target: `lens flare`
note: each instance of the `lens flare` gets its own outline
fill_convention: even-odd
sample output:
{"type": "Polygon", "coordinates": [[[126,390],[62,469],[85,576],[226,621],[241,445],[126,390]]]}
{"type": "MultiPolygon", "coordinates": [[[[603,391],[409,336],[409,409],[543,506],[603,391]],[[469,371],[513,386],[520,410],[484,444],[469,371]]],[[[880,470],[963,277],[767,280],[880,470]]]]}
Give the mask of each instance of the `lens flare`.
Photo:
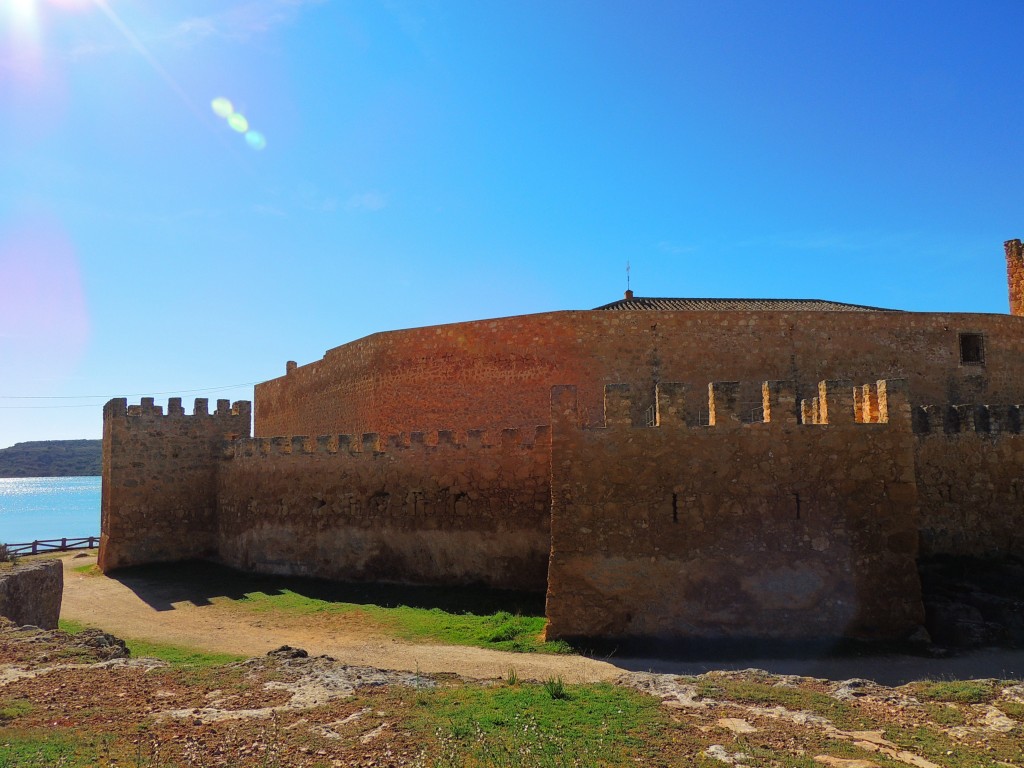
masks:
{"type": "Polygon", "coordinates": [[[250,124],[246,117],[240,113],[235,111],[234,106],[230,100],[224,97],[216,97],[211,100],[210,105],[214,113],[225,120],[231,129],[243,135],[248,146],[257,151],[265,149],[267,145],[266,138],[260,131],[250,130],[250,124]]]}
{"type": "Polygon", "coordinates": [[[234,112],[234,108],[230,100],[219,96],[211,101],[211,107],[214,113],[218,116],[225,119],[229,118],[234,112]]]}
{"type": "Polygon", "coordinates": [[[236,112],[231,114],[227,119],[229,126],[234,130],[240,133],[246,133],[249,129],[249,124],[247,119],[241,114],[236,112]]]}
{"type": "Polygon", "coordinates": [[[245,139],[248,145],[255,150],[262,150],[266,148],[266,139],[259,131],[250,130],[245,135],[245,139]]]}

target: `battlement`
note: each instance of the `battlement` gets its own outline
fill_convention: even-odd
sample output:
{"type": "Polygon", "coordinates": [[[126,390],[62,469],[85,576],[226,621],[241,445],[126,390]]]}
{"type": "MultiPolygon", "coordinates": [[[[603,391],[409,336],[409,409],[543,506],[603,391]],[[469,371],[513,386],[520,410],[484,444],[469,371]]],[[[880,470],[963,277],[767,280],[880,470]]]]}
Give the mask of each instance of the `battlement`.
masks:
{"type": "Polygon", "coordinates": [[[166,415],[162,406],[154,405],[154,397],[143,397],[138,405],[129,405],[126,398],[113,398],[104,405],[104,419],[119,417],[128,417],[134,419],[177,418],[209,417],[219,419],[234,419],[250,421],[252,413],[252,402],[242,400],[233,402],[226,399],[218,399],[216,409],[211,415],[209,411],[209,398],[195,398],[192,414],[187,415],[182,405],[182,398],[178,397],[169,398],[166,415]]]}
{"type": "Polygon", "coordinates": [[[382,437],[377,433],[327,435],[315,436],[281,436],[236,439],[227,445],[226,458],[246,458],[266,456],[317,455],[345,455],[369,457],[415,451],[488,451],[497,452],[542,450],[548,452],[550,445],[550,428],[545,424],[531,431],[512,428],[495,433],[484,430],[471,430],[459,434],[450,430],[404,433],[382,437]]]}
{"type": "Polygon", "coordinates": [[[1021,434],[1024,417],[1024,405],[1015,404],[1003,405],[973,404],[948,404],[944,405],[923,405],[915,407],[913,411],[913,430],[917,435],[956,434],[974,433],[995,435],[1002,434],[1021,434]]]}
{"type": "MultiPolygon", "coordinates": [[[[661,382],[656,386],[653,418],[637,425],[631,415],[636,412],[633,392],[628,384],[607,384],[604,389],[604,424],[599,429],[654,427],[736,429],[783,425],[862,425],[883,424],[909,429],[911,414],[906,380],[889,379],[856,386],[845,380],[826,380],[819,383],[817,397],[803,399],[797,408],[796,385],[793,381],[764,381],[761,385],[761,402],[756,404],[740,402],[741,383],[733,381],[710,382],[707,391],[707,422],[690,425],[686,423],[685,412],[688,386],[679,382],[661,382]]],[[[575,387],[559,386],[552,389],[552,401],[556,418],[565,418],[572,414],[578,421],[575,387]]]]}

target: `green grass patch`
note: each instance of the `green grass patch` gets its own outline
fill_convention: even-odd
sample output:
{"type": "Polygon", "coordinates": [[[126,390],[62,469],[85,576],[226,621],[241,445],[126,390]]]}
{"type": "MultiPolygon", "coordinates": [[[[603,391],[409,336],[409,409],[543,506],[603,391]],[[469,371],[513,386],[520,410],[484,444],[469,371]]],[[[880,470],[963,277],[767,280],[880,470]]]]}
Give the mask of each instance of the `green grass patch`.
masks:
{"type": "Polygon", "coordinates": [[[939,725],[948,727],[957,726],[963,726],[966,722],[966,718],[963,712],[957,708],[946,703],[936,702],[929,702],[924,704],[924,708],[930,720],[939,725]]]}
{"type": "MultiPolygon", "coordinates": [[[[132,658],[146,657],[159,659],[177,666],[209,668],[244,660],[244,656],[222,653],[207,652],[183,646],[153,642],[147,640],[124,638],[132,658]]],[[[72,620],[60,619],[58,628],[72,635],[80,633],[89,627],[85,624],[72,620]]]]}
{"type": "Polygon", "coordinates": [[[49,768],[60,765],[64,768],[76,768],[96,765],[95,756],[83,755],[84,745],[60,735],[55,735],[53,731],[48,729],[36,729],[24,731],[13,731],[6,728],[0,735],[0,768],[49,768]]]}
{"type": "Polygon", "coordinates": [[[649,764],[671,724],[656,699],[631,690],[605,684],[564,686],[567,697],[553,698],[543,685],[521,683],[516,686],[493,687],[471,686],[417,692],[417,710],[410,725],[425,735],[434,734],[438,748],[430,765],[437,768],[486,766],[526,768],[554,766],[615,766],[649,764]]]}
{"type": "Polygon", "coordinates": [[[102,573],[96,563],[88,564],[74,567],[72,570],[77,573],[90,576],[102,575],[102,573]]]}
{"type": "Polygon", "coordinates": [[[487,648],[515,652],[573,653],[572,647],[563,641],[545,642],[540,638],[546,621],[543,615],[517,615],[501,610],[490,613],[459,612],[435,607],[431,608],[402,605],[391,607],[372,604],[337,601],[302,595],[284,588],[277,593],[249,592],[237,600],[237,604],[258,612],[283,612],[304,615],[331,614],[356,616],[363,625],[375,626],[383,632],[414,642],[431,642],[487,648]]]}
{"type": "Polygon", "coordinates": [[[1013,719],[1024,722],[1024,703],[1012,701],[1002,701],[995,704],[1004,714],[1013,719]]]}
{"type": "Polygon", "coordinates": [[[991,701],[995,697],[996,692],[991,681],[983,680],[966,680],[962,681],[925,681],[913,683],[909,686],[916,697],[923,701],[953,702],[968,704],[983,703],[991,701]]]}
{"type": "Polygon", "coordinates": [[[23,699],[17,699],[4,702],[0,702],[0,725],[5,725],[9,722],[19,717],[30,713],[33,709],[31,702],[23,699]]]}
{"type": "Polygon", "coordinates": [[[246,657],[232,654],[206,652],[192,648],[170,644],[158,643],[136,639],[124,639],[134,659],[143,657],[160,659],[172,665],[199,668],[211,668],[243,660],[246,657]]]}
{"type": "Polygon", "coordinates": [[[88,628],[86,624],[75,620],[65,619],[59,619],[58,626],[62,631],[72,635],[78,634],[88,628]]]}

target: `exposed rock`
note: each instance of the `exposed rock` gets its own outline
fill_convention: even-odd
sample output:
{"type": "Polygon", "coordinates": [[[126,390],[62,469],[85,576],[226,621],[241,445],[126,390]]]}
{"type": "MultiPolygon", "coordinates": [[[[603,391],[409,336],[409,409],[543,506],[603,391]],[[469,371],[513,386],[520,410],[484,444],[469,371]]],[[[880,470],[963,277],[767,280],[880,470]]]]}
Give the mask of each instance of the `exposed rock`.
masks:
{"type": "Polygon", "coordinates": [[[81,647],[94,649],[97,656],[105,660],[121,659],[130,657],[130,652],[126,645],[125,641],[99,629],[87,629],[72,637],[71,645],[81,647]]]}
{"type": "Polygon", "coordinates": [[[742,718],[721,718],[717,721],[720,726],[738,734],[745,734],[757,732],[758,729],[742,718]]]}
{"type": "Polygon", "coordinates": [[[58,623],[63,591],[63,573],[61,561],[55,560],[46,560],[15,566],[12,570],[0,572],[0,614],[19,625],[33,625],[46,629],[55,629],[58,623]]]}
{"type": "Polygon", "coordinates": [[[739,752],[735,753],[730,753],[721,745],[712,745],[705,750],[704,754],[708,757],[719,761],[729,765],[738,765],[749,759],[747,755],[739,752]]]}
{"type": "Polygon", "coordinates": [[[842,700],[849,700],[859,698],[868,694],[869,689],[877,685],[871,681],[859,678],[854,678],[839,682],[832,695],[836,698],[842,700]]]}
{"type": "Polygon", "coordinates": [[[292,647],[288,645],[283,645],[278,648],[268,652],[267,655],[271,657],[290,659],[308,658],[308,652],[304,649],[292,647]]]}

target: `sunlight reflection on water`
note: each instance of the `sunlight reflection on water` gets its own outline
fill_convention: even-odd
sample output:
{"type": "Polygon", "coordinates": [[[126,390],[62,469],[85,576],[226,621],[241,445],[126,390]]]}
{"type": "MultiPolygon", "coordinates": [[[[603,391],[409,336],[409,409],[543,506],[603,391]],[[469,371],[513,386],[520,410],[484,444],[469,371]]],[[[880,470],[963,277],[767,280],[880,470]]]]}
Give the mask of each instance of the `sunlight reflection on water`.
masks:
{"type": "Polygon", "coordinates": [[[55,478],[0,478],[0,543],[21,543],[41,539],[94,536],[99,535],[100,519],[100,491],[101,479],[97,477],[59,477],[55,478]]]}

